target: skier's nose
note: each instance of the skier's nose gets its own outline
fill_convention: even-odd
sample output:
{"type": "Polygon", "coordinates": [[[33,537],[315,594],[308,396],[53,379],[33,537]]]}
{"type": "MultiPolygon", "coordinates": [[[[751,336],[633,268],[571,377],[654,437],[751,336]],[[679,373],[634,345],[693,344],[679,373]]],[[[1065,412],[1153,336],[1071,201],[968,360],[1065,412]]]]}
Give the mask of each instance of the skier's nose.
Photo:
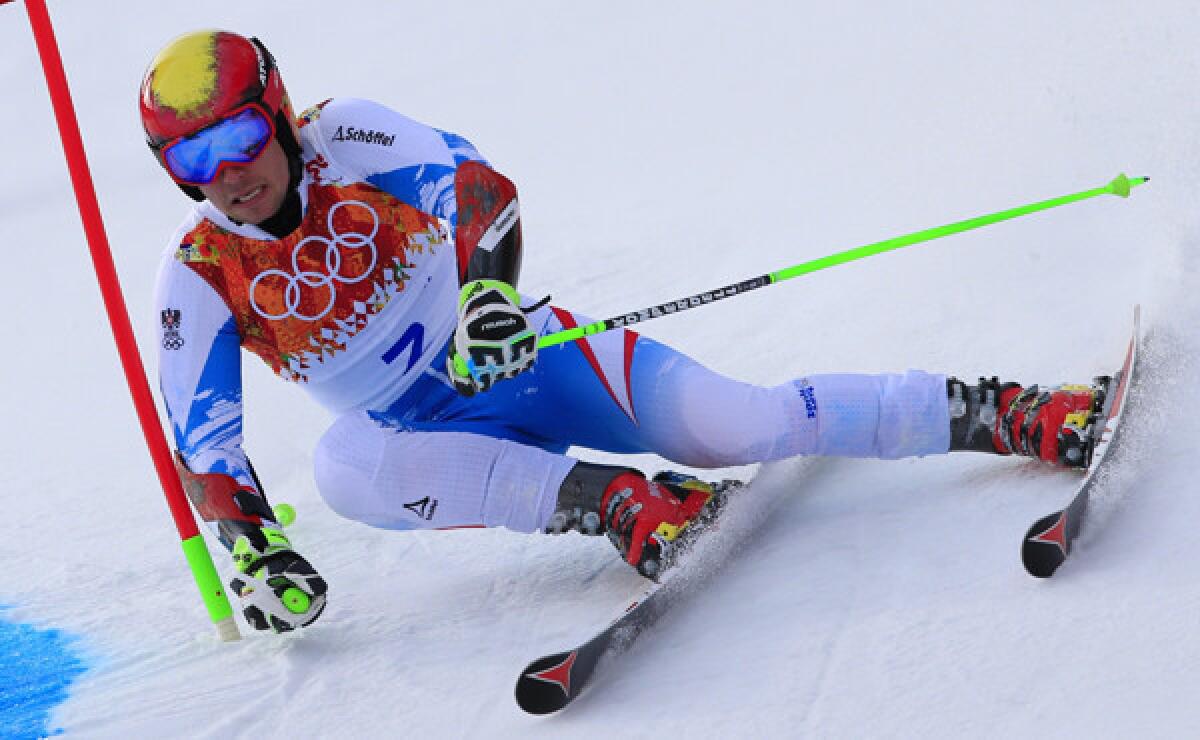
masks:
{"type": "Polygon", "coordinates": [[[223,184],[227,186],[233,186],[240,184],[245,175],[245,167],[238,165],[227,165],[222,171],[221,176],[223,184]]]}

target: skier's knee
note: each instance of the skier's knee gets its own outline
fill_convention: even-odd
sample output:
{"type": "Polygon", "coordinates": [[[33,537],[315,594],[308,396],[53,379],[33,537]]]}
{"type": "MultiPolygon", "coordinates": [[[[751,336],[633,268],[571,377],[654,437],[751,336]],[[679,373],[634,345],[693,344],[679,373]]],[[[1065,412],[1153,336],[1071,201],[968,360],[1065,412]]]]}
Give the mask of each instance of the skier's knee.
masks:
{"type": "Polygon", "coordinates": [[[314,455],[314,476],[319,494],[329,507],[338,514],[349,519],[361,520],[361,513],[357,504],[371,484],[370,477],[359,467],[336,458],[325,445],[319,445],[314,455]]]}

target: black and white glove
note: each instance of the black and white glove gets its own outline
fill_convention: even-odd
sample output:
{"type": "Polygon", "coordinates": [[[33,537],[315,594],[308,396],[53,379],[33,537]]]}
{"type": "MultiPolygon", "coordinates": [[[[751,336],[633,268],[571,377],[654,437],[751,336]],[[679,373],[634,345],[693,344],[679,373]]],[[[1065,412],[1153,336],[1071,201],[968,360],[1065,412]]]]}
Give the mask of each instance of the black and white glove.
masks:
{"type": "Polygon", "coordinates": [[[458,322],[447,357],[447,372],[459,393],[467,397],[489,389],[499,380],[513,377],[531,368],[537,353],[537,335],[530,326],[525,310],[520,307],[520,297],[509,284],[496,280],[482,279],[469,282],[461,289],[458,307],[458,322]]]}
{"type": "Polygon", "coordinates": [[[246,620],[253,628],[281,633],[309,626],[320,616],[325,606],[327,585],[311,565],[291,548],[290,543],[282,532],[270,527],[261,527],[239,536],[235,542],[232,553],[235,566],[242,576],[230,581],[231,589],[239,599],[246,620]]]}

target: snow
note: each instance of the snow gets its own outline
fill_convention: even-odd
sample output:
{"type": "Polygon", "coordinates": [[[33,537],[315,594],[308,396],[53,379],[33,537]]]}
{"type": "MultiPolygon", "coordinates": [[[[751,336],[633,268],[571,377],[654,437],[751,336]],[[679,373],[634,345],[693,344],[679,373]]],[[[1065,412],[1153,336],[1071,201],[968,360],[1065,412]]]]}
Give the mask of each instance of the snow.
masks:
{"type": "Polygon", "coordinates": [[[136,85],[151,55],[176,33],[211,25],[259,35],[276,54],[297,109],[334,95],[369,97],[469,138],[520,186],[527,247],[522,287],[588,314],[610,316],[906,232],[1103,184],[1121,171],[1154,178],[1127,200],[1105,197],[837,268],[642,327],[723,372],[766,385],[811,372],[927,370],[1046,383],[1085,381],[1120,361],[1133,303],[1144,305],[1148,370],[1131,419],[1121,475],[1102,492],[1075,557],[1048,583],[1024,575],[1017,547],[1027,525],[1069,499],[1074,478],[1030,462],[966,455],[899,461],[791,461],[764,469],[754,490],[762,521],[748,546],[683,609],[671,614],[563,715],[529,718],[511,699],[517,673],[531,658],[575,644],[621,611],[642,585],[600,538],[527,536],[497,530],[398,534],[339,519],[317,497],[309,455],[328,418],[251,357],[246,364],[248,449],[273,498],[297,506],[293,540],[331,582],[329,609],[316,626],[293,639],[254,635],[237,644],[217,643],[188,574],[132,412],[99,301],[28,26],[19,4],[0,7],[1,140],[0,235],[8,280],[1,294],[5,431],[0,449],[0,598],[6,619],[73,634],[87,668],[46,724],[70,737],[196,736],[649,737],[1063,736],[1068,737],[1193,736],[1200,732],[1197,615],[1200,505],[1188,461],[1197,432],[1197,188],[1200,7],[1188,2],[826,3],[469,3],[420,6],[298,0],[279,7],[244,3],[174,6],[132,0],[116,5],[57,1],[51,6],[117,264],[142,347],[153,347],[151,292],[158,255],[187,206],[145,150],[135,110],[136,85]]]}

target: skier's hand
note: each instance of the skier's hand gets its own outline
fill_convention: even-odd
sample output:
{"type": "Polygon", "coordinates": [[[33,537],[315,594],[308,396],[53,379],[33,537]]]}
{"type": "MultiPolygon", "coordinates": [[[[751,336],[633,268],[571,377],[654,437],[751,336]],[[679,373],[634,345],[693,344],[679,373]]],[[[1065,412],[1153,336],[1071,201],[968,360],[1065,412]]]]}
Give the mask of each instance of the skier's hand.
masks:
{"type": "Polygon", "coordinates": [[[519,305],[520,297],[510,285],[496,280],[485,279],[468,282],[461,290],[458,307],[458,322],[447,357],[447,372],[460,394],[467,396],[490,389],[498,380],[515,376],[531,368],[537,353],[536,333],[531,329],[525,312],[519,305]]]}
{"type": "Polygon", "coordinates": [[[238,597],[248,623],[257,630],[272,630],[278,634],[310,625],[321,615],[326,603],[326,583],[306,560],[294,551],[282,531],[268,527],[262,527],[237,538],[233,550],[234,565],[242,575],[229,582],[233,593],[238,597]]]}

